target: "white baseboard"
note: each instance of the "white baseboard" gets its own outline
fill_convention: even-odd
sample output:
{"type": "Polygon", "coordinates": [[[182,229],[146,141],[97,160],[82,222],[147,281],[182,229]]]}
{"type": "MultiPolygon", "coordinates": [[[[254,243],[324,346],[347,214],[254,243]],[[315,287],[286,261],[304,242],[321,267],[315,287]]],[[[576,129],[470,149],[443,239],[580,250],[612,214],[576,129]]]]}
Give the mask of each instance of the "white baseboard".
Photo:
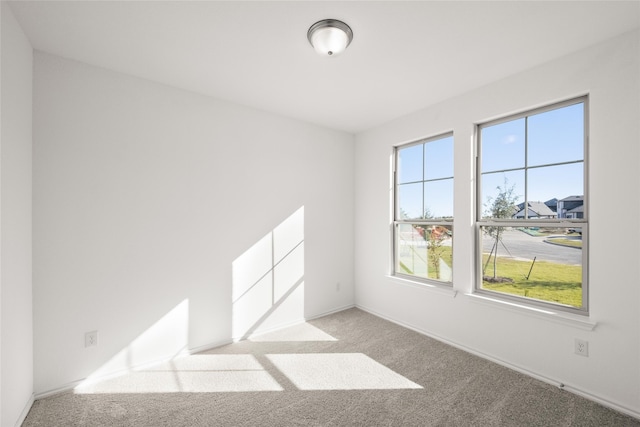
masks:
{"type": "Polygon", "coordinates": [[[232,343],[233,341],[230,339],[226,340],[211,343],[196,347],[190,348],[189,347],[188,353],[190,354],[194,354],[202,352],[227,345],[232,343]]]}
{"type": "Polygon", "coordinates": [[[305,317],[305,321],[313,320],[343,311],[356,307],[355,303],[349,305],[343,306],[335,309],[308,317],[305,317]]]}
{"type": "Polygon", "coordinates": [[[478,351],[412,325],[389,317],[374,310],[358,304],[355,307],[376,316],[444,343],[500,365],[559,388],[580,396],[627,415],[640,420],[640,412],[634,410],[583,390],[579,388],[541,375],[524,368],[478,351]]]}
{"type": "Polygon", "coordinates": [[[310,316],[306,316],[302,318],[289,322],[280,324],[266,329],[262,329],[245,337],[240,338],[236,337],[232,338],[233,342],[237,342],[245,339],[249,339],[277,331],[306,322],[307,321],[323,317],[355,307],[354,304],[344,306],[340,307],[324,312],[310,316]]]}
{"type": "Polygon", "coordinates": [[[64,384],[58,387],[41,392],[35,394],[35,400],[37,400],[71,391],[77,386],[87,380],[87,378],[83,378],[69,383],[64,384]]]}
{"type": "Polygon", "coordinates": [[[14,425],[16,427],[20,427],[26,418],[35,400],[35,395],[32,393],[29,399],[25,405],[14,425]]]}

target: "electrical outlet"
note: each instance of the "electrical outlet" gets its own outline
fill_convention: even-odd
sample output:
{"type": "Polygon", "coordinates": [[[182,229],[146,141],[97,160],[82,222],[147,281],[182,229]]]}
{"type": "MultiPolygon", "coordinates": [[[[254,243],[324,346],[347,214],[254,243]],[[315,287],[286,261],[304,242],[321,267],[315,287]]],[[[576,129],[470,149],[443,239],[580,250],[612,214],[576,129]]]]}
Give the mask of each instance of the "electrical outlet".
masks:
{"type": "Polygon", "coordinates": [[[97,346],[98,342],[98,332],[96,331],[93,331],[85,333],[85,347],[88,347],[97,346]]]}
{"type": "Polygon", "coordinates": [[[575,354],[586,357],[588,357],[588,341],[576,338],[575,341],[575,354]]]}

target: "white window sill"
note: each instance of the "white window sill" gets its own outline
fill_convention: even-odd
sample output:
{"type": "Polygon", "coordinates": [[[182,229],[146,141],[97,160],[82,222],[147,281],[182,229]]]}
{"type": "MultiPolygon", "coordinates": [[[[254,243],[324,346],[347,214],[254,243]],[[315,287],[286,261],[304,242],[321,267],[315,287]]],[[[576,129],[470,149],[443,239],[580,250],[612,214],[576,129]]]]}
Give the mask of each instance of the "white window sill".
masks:
{"type": "Polygon", "coordinates": [[[402,278],[397,276],[387,275],[386,277],[391,280],[397,283],[414,287],[436,293],[438,294],[455,298],[458,293],[458,291],[449,286],[443,285],[438,285],[427,283],[415,281],[408,279],[402,278]]]}
{"type": "Polygon", "coordinates": [[[472,293],[465,293],[464,296],[469,297],[471,301],[486,305],[529,316],[534,317],[584,330],[593,331],[597,325],[597,322],[591,320],[587,317],[552,309],[535,307],[495,298],[489,296],[472,293]]]}

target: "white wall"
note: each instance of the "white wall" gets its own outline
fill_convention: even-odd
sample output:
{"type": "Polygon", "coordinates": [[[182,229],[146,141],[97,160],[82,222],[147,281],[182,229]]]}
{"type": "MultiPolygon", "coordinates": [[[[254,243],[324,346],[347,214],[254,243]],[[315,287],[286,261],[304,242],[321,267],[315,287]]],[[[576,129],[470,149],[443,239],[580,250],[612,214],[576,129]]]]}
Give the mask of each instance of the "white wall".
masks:
{"type": "Polygon", "coordinates": [[[32,267],[31,197],[32,169],[31,165],[32,107],[32,48],[7,5],[1,2],[1,95],[0,119],[1,124],[0,145],[0,335],[1,339],[0,374],[0,425],[5,426],[19,425],[31,405],[33,393],[32,267]]]}
{"type": "Polygon", "coordinates": [[[639,224],[636,217],[615,216],[619,204],[624,202],[626,212],[639,212],[640,98],[639,35],[636,31],[428,108],[357,136],[356,141],[356,301],[358,306],[545,379],[564,383],[571,389],[635,415],[640,415],[640,349],[639,224]],[[473,225],[473,124],[586,93],[590,96],[589,190],[590,202],[589,275],[591,312],[589,320],[598,324],[593,331],[556,320],[557,316],[532,315],[524,310],[509,310],[498,304],[480,303],[476,298],[466,295],[473,287],[474,242],[473,225]],[[453,130],[455,138],[455,179],[454,286],[459,295],[408,284],[388,277],[390,254],[390,158],[392,146],[453,130]],[[590,356],[586,358],[574,355],[574,341],[576,337],[588,340],[590,356]]]}
{"type": "Polygon", "coordinates": [[[100,372],[105,373],[169,356],[183,347],[198,349],[230,341],[232,328],[232,264],[277,227],[277,236],[288,226],[276,227],[303,207],[304,217],[295,217],[294,232],[299,236],[301,220],[304,225],[304,259],[296,252],[294,273],[275,277],[281,281],[303,271],[303,299],[292,299],[251,331],[272,328],[353,305],[353,184],[354,140],[352,136],[41,53],[36,53],[34,73],[34,296],[35,388],[40,395],[100,372]],[[98,330],[99,346],[84,348],[84,333],[98,330]]]}

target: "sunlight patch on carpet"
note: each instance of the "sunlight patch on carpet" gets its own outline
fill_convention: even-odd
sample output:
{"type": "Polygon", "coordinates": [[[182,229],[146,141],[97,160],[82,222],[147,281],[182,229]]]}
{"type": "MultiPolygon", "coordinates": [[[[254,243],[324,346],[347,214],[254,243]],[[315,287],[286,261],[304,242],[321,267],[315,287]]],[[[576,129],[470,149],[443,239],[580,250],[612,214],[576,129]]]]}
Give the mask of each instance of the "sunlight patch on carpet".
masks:
{"type": "Polygon", "coordinates": [[[300,390],[345,390],[368,389],[421,389],[422,387],[374,360],[362,353],[315,353],[311,354],[270,354],[265,356],[300,390]]]}
{"type": "Polygon", "coordinates": [[[283,391],[282,387],[263,367],[253,355],[242,354],[238,355],[196,355],[179,358],[159,364],[144,370],[133,371],[121,376],[83,383],[75,388],[75,393],[80,394],[133,393],[165,393],[188,392],[192,393],[270,391],[283,391]]]}

